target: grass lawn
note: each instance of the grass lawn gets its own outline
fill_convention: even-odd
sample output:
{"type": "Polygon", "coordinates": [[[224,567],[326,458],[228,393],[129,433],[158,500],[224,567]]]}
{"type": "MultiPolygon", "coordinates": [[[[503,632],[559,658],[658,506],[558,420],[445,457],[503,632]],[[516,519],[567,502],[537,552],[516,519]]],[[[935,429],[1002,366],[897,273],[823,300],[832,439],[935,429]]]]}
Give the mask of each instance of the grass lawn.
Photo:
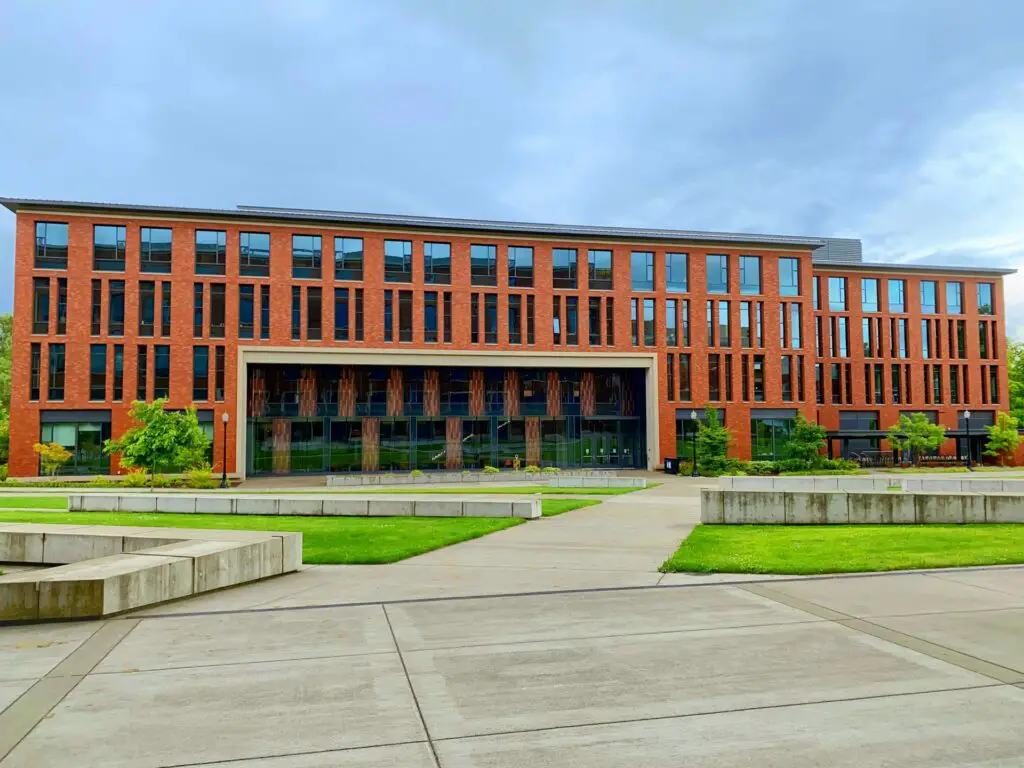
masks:
{"type": "Polygon", "coordinates": [[[9,508],[54,509],[61,510],[67,510],[67,496],[39,496],[28,494],[15,496],[0,497],[0,509],[9,508]]]}
{"type": "MultiPolygon", "coordinates": [[[[468,487],[452,488],[426,488],[418,487],[366,488],[355,490],[342,490],[324,489],[328,492],[362,494],[504,494],[534,494],[539,493],[543,495],[598,495],[602,496],[627,494],[642,489],[636,488],[551,488],[543,486],[497,487],[468,485],[468,487]]],[[[656,487],[656,484],[649,484],[647,488],[656,487]]]]}
{"type": "Polygon", "coordinates": [[[964,466],[926,467],[915,468],[911,467],[903,468],[890,468],[877,470],[881,472],[893,474],[940,474],[957,473],[980,472],[1005,472],[1014,470],[1019,468],[1011,466],[1005,467],[988,465],[984,466],[974,465],[973,470],[969,470],[964,466]]]}
{"type": "MultiPolygon", "coordinates": [[[[166,514],[0,510],[0,522],[25,522],[66,524],[287,531],[303,533],[303,562],[313,564],[368,564],[389,563],[517,525],[526,521],[514,518],[326,517],[213,515],[205,514],[166,514]]],[[[551,515],[598,503],[598,500],[544,500],[542,504],[543,514],[551,515]]]]}
{"type": "Polygon", "coordinates": [[[812,526],[698,525],[672,557],[661,566],[662,572],[701,572],[799,574],[840,573],[1024,563],[1024,525],[1006,524],[980,524],[976,525],[858,525],[812,526]]]}

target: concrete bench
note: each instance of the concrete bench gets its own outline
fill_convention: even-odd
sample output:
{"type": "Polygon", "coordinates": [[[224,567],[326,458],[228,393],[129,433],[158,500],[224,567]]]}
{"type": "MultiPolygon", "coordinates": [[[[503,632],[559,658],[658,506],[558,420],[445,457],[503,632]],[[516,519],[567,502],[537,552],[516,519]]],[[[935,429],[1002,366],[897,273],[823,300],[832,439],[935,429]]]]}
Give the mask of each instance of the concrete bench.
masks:
{"type": "Polygon", "coordinates": [[[647,480],[643,478],[627,477],[575,476],[555,476],[548,483],[548,487],[565,488],[647,488],[647,480]]]}
{"type": "Polygon", "coordinates": [[[616,472],[611,470],[570,470],[557,473],[504,471],[497,473],[469,472],[427,472],[421,475],[414,476],[410,474],[373,474],[329,475],[326,483],[327,487],[345,487],[438,484],[442,483],[455,484],[461,483],[474,484],[522,482],[546,484],[553,479],[569,477],[599,478],[616,476],[616,472]]]}

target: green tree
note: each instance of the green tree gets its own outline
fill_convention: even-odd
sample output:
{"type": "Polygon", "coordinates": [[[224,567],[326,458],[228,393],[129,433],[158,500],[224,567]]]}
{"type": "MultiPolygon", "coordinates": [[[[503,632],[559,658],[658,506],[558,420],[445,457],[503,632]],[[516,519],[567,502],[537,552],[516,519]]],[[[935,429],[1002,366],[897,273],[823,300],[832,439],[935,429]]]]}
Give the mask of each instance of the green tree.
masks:
{"type": "Polygon", "coordinates": [[[728,468],[727,454],[731,443],[731,432],[725,426],[720,423],[717,409],[706,405],[704,420],[698,423],[697,441],[698,459],[698,469],[701,474],[708,475],[717,475],[728,468]]]}
{"type": "Polygon", "coordinates": [[[0,314],[0,464],[6,464],[8,460],[9,446],[9,427],[12,363],[12,314],[0,314]]]}
{"type": "Polygon", "coordinates": [[[104,450],[107,454],[120,453],[120,463],[127,468],[140,468],[149,473],[152,487],[154,471],[171,467],[183,470],[191,470],[204,465],[208,440],[199,425],[194,406],[182,411],[169,411],[165,409],[166,399],[162,398],[149,403],[134,400],[130,413],[137,425],[130,428],[118,439],[105,441],[104,450]]]}
{"type": "Polygon", "coordinates": [[[999,458],[1000,464],[1005,466],[1007,458],[1012,456],[1021,442],[1021,436],[1018,430],[1018,419],[1006,412],[998,412],[995,424],[986,427],[988,434],[988,438],[984,452],[985,455],[999,458]]]}
{"type": "Polygon", "coordinates": [[[34,443],[33,448],[34,452],[39,455],[43,471],[51,476],[55,476],[58,472],[71,458],[73,454],[64,447],[57,443],[52,442],[50,443],[34,443]]]}
{"type": "Polygon", "coordinates": [[[1018,423],[1024,423],[1024,342],[1016,341],[1008,341],[1007,346],[1010,415],[1018,420],[1018,423]]]}
{"type": "Polygon", "coordinates": [[[887,437],[893,449],[901,452],[906,451],[910,452],[915,466],[919,464],[923,454],[936,452],[945,439],[945,428],[940,425],[932,424],[924,413],[917,412],[909,415],[901,414],[898,423],[889,428],[887,437]]]}
{"type": "Polygon", "coordinates": [[[807,421],[802,414],[798,411],[794,426],[788,441],[783,450],[783,457],[787,459],[798,459],[806,462],[812,467],[822,462],[821,452],[826,446],[826,432],[825,428],[816,423],[807,421]]]}

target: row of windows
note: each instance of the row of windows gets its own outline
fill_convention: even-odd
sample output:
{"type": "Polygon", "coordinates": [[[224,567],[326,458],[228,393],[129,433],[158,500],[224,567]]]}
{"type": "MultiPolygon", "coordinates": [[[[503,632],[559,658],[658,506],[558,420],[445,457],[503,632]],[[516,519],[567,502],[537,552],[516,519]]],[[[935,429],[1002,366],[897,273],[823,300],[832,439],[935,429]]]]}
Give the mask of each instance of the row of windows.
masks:
{"type": "MultiPolygon", "coordinates": [[[[847,278],[840,276],[828,276],[828,311],[848,311],[847,278]]],[[[861,310],[865,312],[879,312],[881,304],[881,280],[877,278],[860,278],[861,288],[861,310]]],[[[898,313],[907,313],[906,280],[889,278],[887,284],[888,311],[898,313]]],[[[940,312],[938,281],[923,279],[920,283],[920,307],[923,314],[935,314],[940,312]]],[[[964,314],[963,282],[947,281],[945,285],[946,291],[945,313],[950,314],[964,314]]],[[[994,314],[994,283],[977,283],[977,310],[979,314],[994,314]]],[[[820,309],[820,277],[815,277],[813,291],[814,309],[820,309]]]]}
{"type": "MultiPolygon", "coordinates": [[[[908,320],[904,318],[889,318],[887,323],[880,317],[866,317],[861,319],[861,341],[865,358],[875,358],[890,357],[904,359],[910,357],[910,344],[908,320]],[[888,325],[888,355],[886,355],[885,332],[888,325]]],[[[943,357],[943,336],[948,339],[947,356],[952,359],[964,359],[968,357],[966,320],[922,319],[920,333],[921,357],[925,359],[938,359],[943,357]]],[[[846,316],[815,317],[816,351],[819,357],[824,357],[826,341],[828,357],[850,358],[850,321],[846,316]]],[[[997,321],[980,320],[978,324],[979,355],[981,359],[998,359],[997,321]]]]}
{"type": "MultiPolygon", "coordinates": [[[[734,402],[734,354],[709,353],[707,360],[707,399],[712,402],[734,402]]],[[[693,400],[691,374],[691,355],[687,353],[667,353],[666,358],[666,394],[669,401],[689,402],[693,400]]],[[[766,398],[766,374],[765,355],[739,355],[740,381],[740,397],[743,402],[764,402],[766,398]]],[[[779,376],[781,400],[786,402],[803,401],[805,397],[804,368],[804,356],[780,355],[779,376]]]]}
{"type": "MultiPolygon", "coordinates": [[[[910,363],[865,363],[863,368],[864,403],[913,405],[910,363]]],[[[971,403],[968,366],[959,364],[948,365],[944,374],[942,364],[923,364],[922,369],[924,403],[941,405],[947,402],[952,405],[971,403]]],[[[815,363],[816,403],[821,404],[829,402],[835,405],[853,403],[853,370],[850,363],[815,363]]],[[[981,404],[999,404],[999,368],[993,365],[982,365],[981,370],[981,404]]]]}

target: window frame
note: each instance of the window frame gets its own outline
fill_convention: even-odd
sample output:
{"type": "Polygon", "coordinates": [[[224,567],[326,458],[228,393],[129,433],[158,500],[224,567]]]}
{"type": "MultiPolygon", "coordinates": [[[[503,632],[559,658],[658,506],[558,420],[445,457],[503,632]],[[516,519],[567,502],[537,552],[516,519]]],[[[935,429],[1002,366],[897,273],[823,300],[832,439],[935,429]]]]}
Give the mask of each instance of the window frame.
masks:
{"type": "Polygon", "coordinates": [[[226,230],[203,229],[197,228],[194,232],[194,274],[199,275],[226,275],[226,230]],[[200,236],[210,236],[217,242],[200,242],[200,236]]]}
{"type": "Polygon", "coordinates": [[[239,233],[239,275],[245,277],[270,277],[271,244],[271,237],[269,232],[244,231],[239,233]],[[266,238],[266,248],[264,249],[252,242],[252,237],[266,238]]]}
{"type": "Polygon", "coordinates": [[[152,227],[142,226],[139,233],[139,272],[149,274],[168,274],[172,273],[173,255],[173,229],[166,227],[152,227]],[[158,232],[167,233],[166,250],[161,247],[155,249],[153,245],[164,246],[163,242],[153,243],[152,238],[153,234],[158,232]],[[158,254],[158,258],[154,258],[154,254],[158,254]]]}

